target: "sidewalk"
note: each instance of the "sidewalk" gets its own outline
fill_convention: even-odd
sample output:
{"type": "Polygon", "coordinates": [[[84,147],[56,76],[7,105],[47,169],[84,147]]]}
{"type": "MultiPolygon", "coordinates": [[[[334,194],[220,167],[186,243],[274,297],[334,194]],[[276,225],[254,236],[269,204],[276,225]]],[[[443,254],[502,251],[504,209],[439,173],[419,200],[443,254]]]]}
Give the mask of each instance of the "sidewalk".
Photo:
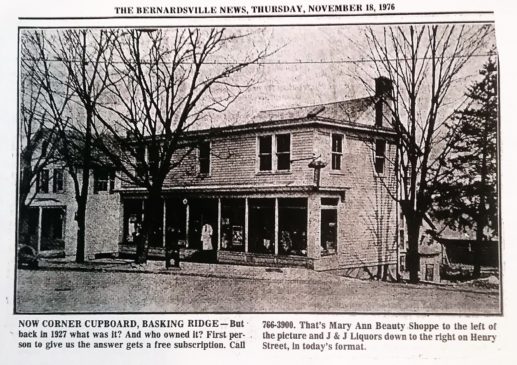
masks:
{"type": "Polygon", "coordinates": [[[148,260],[146,264],[135,264],[133,260],[129,259],[121,259],[109,258],[90,260],[80,264],[75,262],[70,258],[50,258],[39,260],[39,269],[48,270],[62,270],[81,271],[104,272],[137,272],[150,274],[181,275],[210,277],[233,278],[255,280],[265,280],[326,282],[326,283],[346,280],[350,279],[334,275],[330,273],[316,271],[304,268],[287,267],[273,267],[238,265],[223,264],[217,263],[203,263],[182,261],[179,268],[165,268],[165,261],[148,260]]]}

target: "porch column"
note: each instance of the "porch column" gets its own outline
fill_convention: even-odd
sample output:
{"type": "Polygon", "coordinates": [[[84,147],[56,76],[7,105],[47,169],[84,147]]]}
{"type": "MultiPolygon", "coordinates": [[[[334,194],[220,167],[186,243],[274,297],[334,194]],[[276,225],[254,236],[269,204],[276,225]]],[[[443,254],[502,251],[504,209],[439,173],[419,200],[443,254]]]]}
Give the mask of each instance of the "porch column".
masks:
{"type": "Polygon", "coordinates": [[[310,194],[308,198],[308,215],[307,238],[307,257],[317,259],[321,257],[321,212],[320,197],[316,194],[310,194]]]}
{"type": "Polygon", "coordinates": [[[38,217],[37,236],[37,253],[40,253],[41,249],[41,245],[42,227],[42,216],[43,208],[40,206],[38,209],[38,217]]]}
{"type": "Polygon", "coordinates": [[[167,210],[166,208],[167,206],[165,198],[163,201],[163,220],[162,231],[163,241],[162,243],[165,248],[166,246],[166,220],[167,210]]]}
{"type": "Polygon", "coordinates": [[[275,242],[274,251],[275,255],[278,255],[279,248],[279,244],[278,240],[279,236],[279,211],[278,198],[275,198],[275,202],[274,225],[274,244],[275,242]]]}
{"type": "Polygon", "coordinates": [[[249,222],[249,202],[247,196],[245,199],[245,211],[244,230],[244,250],[246,254],[248,251],[248,242],[249,222]]]}
{"type": "Polygon", "coordinates": [[[221,229],[222,211],[222,207],[221,198],[218,198],[218,209],[217,228],[217,251],[219,251],[221,246],[221,229]]]}
{"type": "Polygon", "coordinates": [[[185,234],[185,238],[186,246],[188,249],[189,245],[189,224],[190,216],[189,218],[190,212],[190,210],[188,202],[187,201],[186,208],[186,221],[185,234]]]}

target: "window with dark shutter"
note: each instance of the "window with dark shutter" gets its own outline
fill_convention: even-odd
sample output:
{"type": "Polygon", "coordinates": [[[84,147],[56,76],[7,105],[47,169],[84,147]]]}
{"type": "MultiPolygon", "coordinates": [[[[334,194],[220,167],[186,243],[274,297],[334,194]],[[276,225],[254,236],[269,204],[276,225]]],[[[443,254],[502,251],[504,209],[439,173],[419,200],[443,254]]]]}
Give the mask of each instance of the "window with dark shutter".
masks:
{"type": "Polygon", "coordinates": [[[282,134],[276,136],[276,145],[277,167],[277,171],[286,171],[290,170],[290,163],[291,155],[290,151],[291,147],[291,143],[290,134],[282,134]]]}
{"type": "Polygon", "coordinates": [[[211,149],[210,142],[204,142],[199,145],[199,173],[204,175],[208,175],[210,172],[210,151],[211,149]]]}
{"type": "Polygon", "coordinates": [[[272,136],[259,136],[259,152],[258,150],[259,157],[259,171],[272,171],[272,136]]]}

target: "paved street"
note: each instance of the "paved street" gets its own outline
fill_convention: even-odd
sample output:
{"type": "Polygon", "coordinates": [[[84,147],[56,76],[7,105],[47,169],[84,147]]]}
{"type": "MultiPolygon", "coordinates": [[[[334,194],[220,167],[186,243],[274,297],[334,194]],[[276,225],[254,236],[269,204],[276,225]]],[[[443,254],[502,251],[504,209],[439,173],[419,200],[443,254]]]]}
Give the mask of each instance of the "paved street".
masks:
{"type": "Polygon", "coordinates": [[[310,270],[298,279],[281,280],[281,273],[265,280],[258,279],[188,275],[153,273],[123,272],[87,272],[63,270],[18,270],[17,313],[74,312],[261,312],[267,311],[288,312],[398,312],[437,313],[499,313],[498,295],[493,293],[481,293],[426,285],[418,286],[370,281],[361,281],[320,273],[311,274],[310,270]]]}

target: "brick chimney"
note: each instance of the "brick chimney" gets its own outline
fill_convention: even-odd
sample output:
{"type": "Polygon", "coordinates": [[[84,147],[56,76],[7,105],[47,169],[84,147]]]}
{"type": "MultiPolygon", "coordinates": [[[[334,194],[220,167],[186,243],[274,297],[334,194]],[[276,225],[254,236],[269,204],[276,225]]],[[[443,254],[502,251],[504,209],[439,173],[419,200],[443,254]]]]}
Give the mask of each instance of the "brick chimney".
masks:
{"type": "Polygon", "coordinates": [[[380,128],[383,124],[384,116],[384,111],[386,108],[387,99],[392,97],[393,89],[393,85],[392,80],[383,76],[381,76],[375,79],[375,125],[380,128]]]}
{"type": "Polygon", "coordinates": [[[387,96],[392,96],[393,86],[392,80],[386,77],[382,76],[381,76],[375,79],[375,96],[380,96],[378,97],[387,96]]]}

